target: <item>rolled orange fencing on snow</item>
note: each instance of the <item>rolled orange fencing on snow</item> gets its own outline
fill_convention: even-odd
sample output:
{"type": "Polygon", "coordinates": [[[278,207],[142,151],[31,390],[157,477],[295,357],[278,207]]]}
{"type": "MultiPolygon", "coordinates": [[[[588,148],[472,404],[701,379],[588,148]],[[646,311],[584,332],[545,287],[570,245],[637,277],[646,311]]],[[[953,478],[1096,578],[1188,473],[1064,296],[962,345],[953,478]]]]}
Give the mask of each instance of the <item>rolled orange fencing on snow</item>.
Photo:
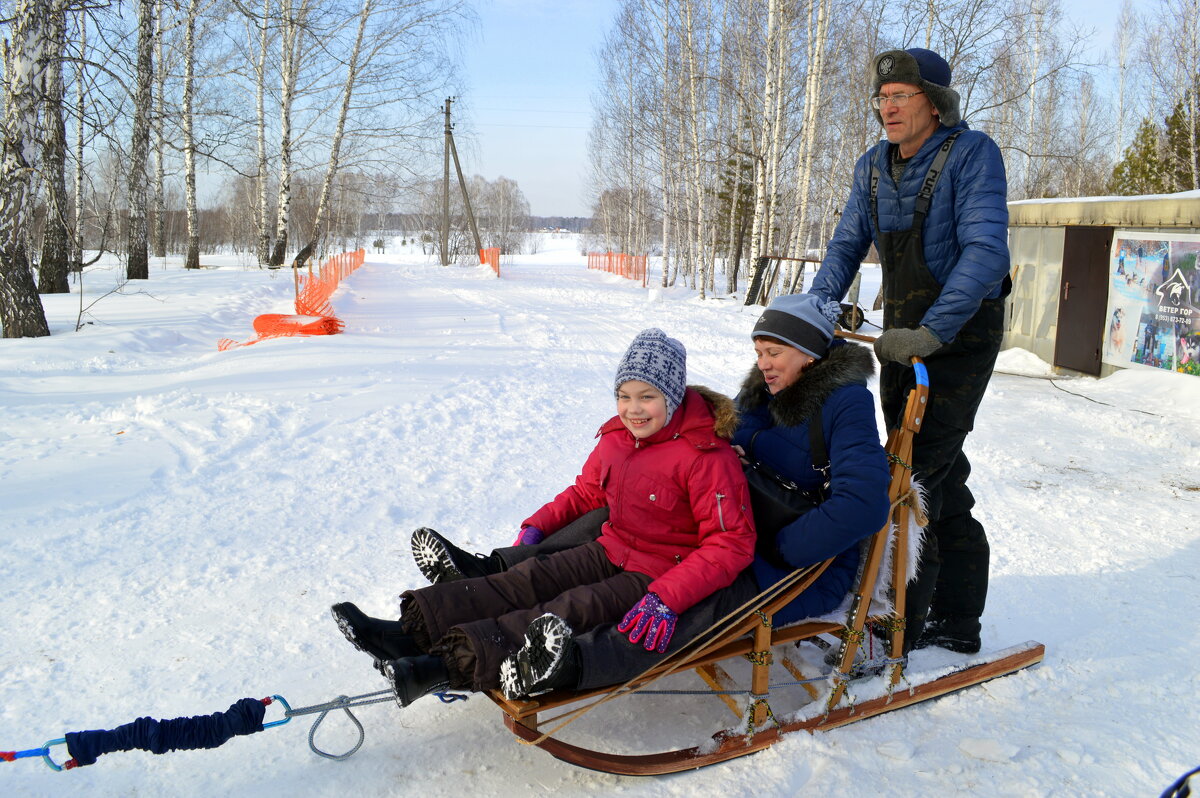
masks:
{"type": "Polygon", "coordinates": [[[333,256],[325,261],[315,275],[311,272],[299,277],[296,291],[295,314],[265,314],[254,318],[253,325],[257,338],[241,343],[228,339],[221,339],[218,343],[219,352],[238,346],[247,346],[268,338],[295,336],[328,335],[341,333],[346,325],[334,315],[330,299],[342,279],[352,273],[363,264],[365,257],[365,248],[333,256]]]}

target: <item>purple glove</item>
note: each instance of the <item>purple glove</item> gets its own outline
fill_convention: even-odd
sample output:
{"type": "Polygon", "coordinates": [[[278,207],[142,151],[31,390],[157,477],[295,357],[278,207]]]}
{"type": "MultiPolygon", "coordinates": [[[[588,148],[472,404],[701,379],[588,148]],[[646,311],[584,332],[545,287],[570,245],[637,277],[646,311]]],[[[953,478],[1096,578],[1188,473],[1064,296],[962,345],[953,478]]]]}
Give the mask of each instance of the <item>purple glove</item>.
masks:
{"type": "Polygon", "coordinates": [[[664,604],[658,595],[652,592],[646,594],[624,617],[617,628],[620,633],[628,633],[630,643],[636,644],[645,636],[643,647],[648,651],[665,652],[676,626],[677,614],[664,604]]]}
{"type": "Polygon", "coordinates": [[[542,542],[545,536],[541,529],[531,526],[523,526],[512,546],[533,545],[542,542]]]}

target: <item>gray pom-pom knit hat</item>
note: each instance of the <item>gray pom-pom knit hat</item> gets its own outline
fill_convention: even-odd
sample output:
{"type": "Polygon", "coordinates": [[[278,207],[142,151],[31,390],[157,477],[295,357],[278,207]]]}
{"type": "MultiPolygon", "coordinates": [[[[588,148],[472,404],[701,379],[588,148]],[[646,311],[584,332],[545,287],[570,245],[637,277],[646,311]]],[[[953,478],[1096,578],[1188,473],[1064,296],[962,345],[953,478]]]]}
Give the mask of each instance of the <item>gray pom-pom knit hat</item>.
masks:
{"type": "Polygon", "coordinates": [[[618,364],[613,391],[618,391],[623,383],[634,380],[647,383],[662,393],[666,401],[668,422],[683,400],[686,389],[686,349],[681,342],[668,336],[659,328],[649,328],[638,333],[618,364]]]}
{"type": "MultiPolygon", "coordinates": [[[[948,127],[955,127],[961,120],[959,93],[948,87],[951,81],[951,69],[945,60],[937,53],[923,48],[910,48],[906,50],[891,50],[880,54],[872,61],[872,97],[878,96],[881,86],[888,83],[903,83],[918,86],[928,97],[938,112],[940,123],[948,127]]],[[[877,108],[874,113],[882,125],[882,118],[877,108]]]]}

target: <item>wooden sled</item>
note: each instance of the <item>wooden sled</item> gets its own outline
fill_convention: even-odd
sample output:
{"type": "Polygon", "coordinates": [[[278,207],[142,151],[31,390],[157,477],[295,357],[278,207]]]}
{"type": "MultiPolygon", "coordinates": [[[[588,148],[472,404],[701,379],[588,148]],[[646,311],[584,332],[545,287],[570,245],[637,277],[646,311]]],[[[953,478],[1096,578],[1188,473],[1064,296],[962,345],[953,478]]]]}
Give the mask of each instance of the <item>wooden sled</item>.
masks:
{"type": "Polygon", "coordinates": [[[712,632],[688,643],[627,684],[593,691],[557,691],[523,701],[509,701],[497,690],[487,694],[504,712],[505,726],[523,741],[540,747],[558,759],[590,769],[622,775],[658,775],[703,767],[765,749],[790,732],[826,730],[963,689],[1023,669],[1044,659],[1044,645],[1032,641],[988,655],[978,655],[928,674],[904,674],[903,649],[909,522],[916,508],[910,469],[913,437],[918,433],[928,401],[929,386],[924,364],[914,358],[918,386],[909,395],[902,427],[890,433],[886,448],[891,462],[890,497],[893,509],[890,522],[870,539],[860,576],[844,621],[808,621],[776,629],[769,620],[816,580],[828,562],[794,572],[788,579],[764,592],[752,605],[718,623],[712,632]],[[599,704],[640,690],[666,675],[693,669],[742,720],[738,729],[725,729],[700,746],[649,754],[606,753],[570,743],[555,736],[578,716],[599,704]],[[819,692],[808,683],[802,685],[813,699],[808,706],[780,720],[771,709],[770,667],[782,646],[781,664],[798,679],[808,676],[790,654],[799,642],[824,634],[841,638],[838,661],[819,692]],[[854,682],[856,698],[847,693],[851,669],[868,620],[887,630],[887,655],[881,676],[854,682]],[[742,656],[750,661],[748,700],[740,704],[728,694],[736,685],[720,662],[742,656]],[[582,702],[581,707],[541,722],[550,729],[539,731],[539,715],[582,702]],[[877,583],[887,561],[884,577],[891,606],[881,608],[877,583]]]}

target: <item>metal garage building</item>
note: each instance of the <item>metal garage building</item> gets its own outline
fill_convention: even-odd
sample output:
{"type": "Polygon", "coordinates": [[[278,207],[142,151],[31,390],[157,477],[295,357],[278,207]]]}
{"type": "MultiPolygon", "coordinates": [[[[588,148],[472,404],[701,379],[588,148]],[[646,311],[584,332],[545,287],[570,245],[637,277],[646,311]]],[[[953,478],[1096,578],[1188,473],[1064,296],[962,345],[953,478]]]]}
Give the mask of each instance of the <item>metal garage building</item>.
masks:
{"type": "Polygon", "coordinates": [[[1032,200],[1009,203],[1013,290],[1009,304],[1004,346],[1025,348],[1064,371],[1104,376],[1121,367],[1152,367],[1199,374],[1197,359],[1200,342],[1200,273],[1196,266],[1200,247],[1200,190],[1176,194],[1139,197],[1032,200]]]}

